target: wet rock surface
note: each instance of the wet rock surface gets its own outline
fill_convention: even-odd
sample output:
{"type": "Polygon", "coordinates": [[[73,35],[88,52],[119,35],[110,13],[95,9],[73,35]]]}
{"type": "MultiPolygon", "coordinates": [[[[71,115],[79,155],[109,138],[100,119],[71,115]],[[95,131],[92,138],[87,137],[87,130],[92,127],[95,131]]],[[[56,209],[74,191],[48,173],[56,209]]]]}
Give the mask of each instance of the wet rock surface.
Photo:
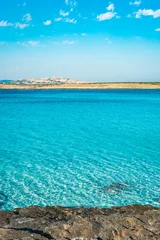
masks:
{"type": "Polygon", "coordinates": [[[114,240],[120,240],[122,239],[127,240],[131,239],[132,240],[137,239],[141,240],[160,239],[160,209],[154,208],[155,207],[131,205],[133,206],[119,207],[115,207],[110,209],[88,208],[77,208],[77,209],[57,207],[51,207],[41,208],[37,206],[27,208],[17,209],[11,212],[0,211],[0,240],[31,240],[66,239],[83,240],[81,239],[114,240]]]}

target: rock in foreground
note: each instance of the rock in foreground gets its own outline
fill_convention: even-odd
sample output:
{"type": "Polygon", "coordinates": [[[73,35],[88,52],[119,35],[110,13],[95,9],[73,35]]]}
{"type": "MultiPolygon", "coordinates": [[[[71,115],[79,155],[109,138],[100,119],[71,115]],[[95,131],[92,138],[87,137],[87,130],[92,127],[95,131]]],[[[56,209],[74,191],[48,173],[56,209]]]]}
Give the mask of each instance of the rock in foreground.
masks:
{"type": "Polygon", "coordinates": [[[116,207],[109,209],[100,209],[96,208],[92,209],[83,208],[75,209],[56,207],[39,208],[38,206],[20,209],[16,209],[12,212],[0,211],[0,240],[37,240],[41,239],[45,240],[50,239],[74,239],[76,240],[81,239],[118,240],[125,239],[123,240],[136,239],[142,240],[145,239],[160,239],[160,210],[153,207],[141,206],[131,205],[133,206],[121,207],[116,207]]]}

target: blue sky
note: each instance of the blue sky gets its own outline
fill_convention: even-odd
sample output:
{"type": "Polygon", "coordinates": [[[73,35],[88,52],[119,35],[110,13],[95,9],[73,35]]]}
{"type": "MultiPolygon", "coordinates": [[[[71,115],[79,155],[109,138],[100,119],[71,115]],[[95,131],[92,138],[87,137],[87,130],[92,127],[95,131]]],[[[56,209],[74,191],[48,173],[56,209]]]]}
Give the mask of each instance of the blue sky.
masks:
{"type": "Polygon", "coordinates": [[[103,0],[28,0],[24,1],[18,0],[6,0],[0,2],[0,79],[16,79],[34,77],[48,77],[52,76],[69,77],[84,81],[160,81],[160,0],[115,0],[111,1],[103,0]]]}

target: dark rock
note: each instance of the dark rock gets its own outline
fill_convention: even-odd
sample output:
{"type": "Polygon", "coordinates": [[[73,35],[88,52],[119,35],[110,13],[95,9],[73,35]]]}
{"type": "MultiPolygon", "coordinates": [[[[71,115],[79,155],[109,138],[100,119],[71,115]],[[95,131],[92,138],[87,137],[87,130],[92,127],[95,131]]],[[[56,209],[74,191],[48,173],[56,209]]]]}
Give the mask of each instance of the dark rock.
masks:
{"type": "Polygon", "coordinates": [[[119,183],[115,183],[108,186],[102,188],[101,191],[106,192],[110,192],[115,193],[121,191],[122,191],[127,188],[129,187],[129,185],[125,183],[117,182],[119,183]]]}
{"type": "Polygon", "coordinates": [[[160,209],[149,206],[145,206],[131,205],[132,206],[118,207],[114,207],[110,209],[88,208],[73,208],[52,207],[40,208],[38,206],[20,209],[16,209],[11,212],[0,211],[0,240],[43,240],[54,239],[61,240],[72,239],[77,240],[81,239],[90,240],[88,239],[97,240],[127,240],[132,239],[149,240],[160,239],[160,209]]]}

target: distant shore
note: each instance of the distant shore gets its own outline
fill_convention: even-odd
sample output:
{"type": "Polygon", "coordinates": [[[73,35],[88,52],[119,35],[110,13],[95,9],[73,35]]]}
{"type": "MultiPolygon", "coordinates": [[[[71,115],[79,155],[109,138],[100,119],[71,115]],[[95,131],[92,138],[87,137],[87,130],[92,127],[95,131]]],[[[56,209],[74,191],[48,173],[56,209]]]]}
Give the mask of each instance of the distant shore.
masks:
{"type": "Polygon", "coordinates": [[[160,89],[160,82],[133,82],[131,83],[127,82],[123,82],[121,83],[77,83],[71,84],[73,83],[67,84],[4,84],[0,84],[0,89],[14,89],[21,90],[43,89],[85,89],[160,89]]]}

